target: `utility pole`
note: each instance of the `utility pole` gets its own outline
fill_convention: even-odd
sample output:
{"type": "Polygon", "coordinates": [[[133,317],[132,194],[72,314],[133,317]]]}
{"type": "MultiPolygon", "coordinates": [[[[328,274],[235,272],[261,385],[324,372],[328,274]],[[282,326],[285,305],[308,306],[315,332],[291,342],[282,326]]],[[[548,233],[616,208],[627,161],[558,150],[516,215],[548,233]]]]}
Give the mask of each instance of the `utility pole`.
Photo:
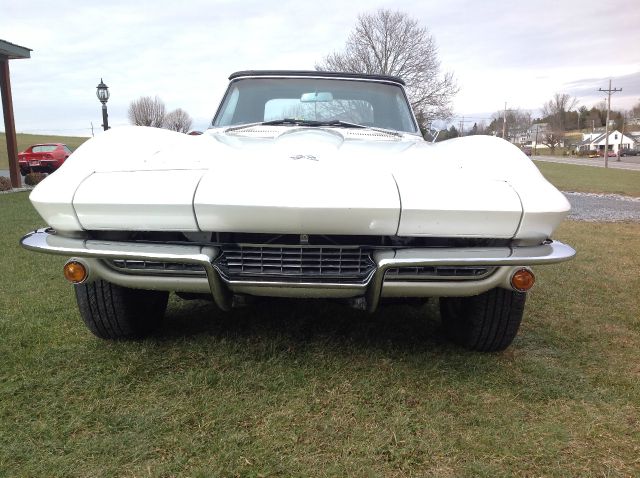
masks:
{"type": "Polygon", "coordinates": [[[506,124],[507,106],[507,102],[505,102],[504,111],[503,121],[503,125],[502,138],[505,139],[506,139],[505,134],[506,136],[506,124]]]}
{"type": "Polygon", "coordinates": [[[620,161],[621,154],[623,142],[624,133],[625,125],[625,117],[623,114],[622,121],[622,129],[619,146],[617,154],[617,160],[615,161],[620,161]]]}
{"type": "Polygon", "coordinates": [[[605,168],[608,168],[608,156],[609,136],[609,132],[608,127],[609,129],[610,110],[611,94],[617,92],[621,92],[623,89],[613,88],[612,90],[611,83],[611,78],[609,81],[609,88],[605,90],[601,88],[598,89],[599,92],[604,92],[608,93],[607,110],[607,115],[605,129],[605,149],[604,153],[605,163],[605,168]]]}
{"type": "Polygon", "coordinates": [[[539,124],[536,124],[536,131],[534,147],[534,156],[537,155],[537,144],[538,140],[539,124]]]}
{"type": "Polygon", "coordinates": [[[464,136],[465,127],[465,123],[469,122],[470,123],[474,121],[465,119],[465,116],[460,116],[458,121],[458,130],[459,136],[464,136]]]}

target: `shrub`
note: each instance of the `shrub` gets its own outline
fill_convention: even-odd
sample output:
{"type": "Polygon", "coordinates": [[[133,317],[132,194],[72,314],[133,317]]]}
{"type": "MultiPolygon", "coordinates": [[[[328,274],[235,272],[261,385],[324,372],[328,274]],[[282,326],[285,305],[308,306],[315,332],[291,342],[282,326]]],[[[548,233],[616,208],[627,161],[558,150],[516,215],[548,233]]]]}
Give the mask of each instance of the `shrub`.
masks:
{"type": "Polygon", "coordinates": [[[33,186],[37,185],[40,182],[46,177],[46,173],[36,172],[31,172],[26,175],[24,181],[26,185],[33,186]]]}
{"type": "Polygon", "coordinates": [[[12,189],[12,187],[11,183],[9,179],[5,177],[0,177],[0,191],[7,191],[12,189]]]}

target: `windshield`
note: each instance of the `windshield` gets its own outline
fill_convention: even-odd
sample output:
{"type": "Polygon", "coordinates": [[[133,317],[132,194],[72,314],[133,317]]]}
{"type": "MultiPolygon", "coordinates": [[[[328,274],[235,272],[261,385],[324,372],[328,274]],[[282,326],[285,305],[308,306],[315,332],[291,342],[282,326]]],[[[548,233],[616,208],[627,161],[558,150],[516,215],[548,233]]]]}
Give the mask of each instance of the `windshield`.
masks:
{"type": "Polygon", "coordinates": [[[45,152],[49,152],[54,151],[57,147],[57,145],[36,145],[38,146],[33,146],[31,151],[32,153],[45,152]]]}
{"type": "Polygon", "coordinates": [[[413,133],[417,131],[409,105],[403,90],[400,86],[388,83],[353,80],[306,78],[246,78],[233,81],[230,85],[222,104],[212,123],[213,126],[220,127],[289,119],[294,120],[316,122],[335,122],[340,121],[361,125],[413,133]]]}

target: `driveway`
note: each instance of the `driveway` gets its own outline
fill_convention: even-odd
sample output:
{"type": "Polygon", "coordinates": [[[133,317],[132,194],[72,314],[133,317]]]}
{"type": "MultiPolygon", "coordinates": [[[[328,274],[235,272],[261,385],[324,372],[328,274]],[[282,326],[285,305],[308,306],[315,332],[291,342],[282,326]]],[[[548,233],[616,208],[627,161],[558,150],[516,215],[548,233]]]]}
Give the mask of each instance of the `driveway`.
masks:
{"type": "MultiPolygon", "coordinates": [[[[538,156],[532,156],[532,160],[539,161],[580,165],[599,167],[604,167],[604,158],[581,158],[557,156],[538,156]]],[[[617,158],[609,158],[608,164],[609,168],[616,169],[635,170],[640,171],[640,156],[634,156],[632,157],[622,157],[620,161],[617,161],[617,158]]]]}
{"type": "Polygon", "coordinates": [[[593,222],[616,222],[625,221],[640,222],[640,198],[630,197],[613,194],[602,194],[571,192],[563,192],[573,207],[568,218],[573,220],[593,222]]]}

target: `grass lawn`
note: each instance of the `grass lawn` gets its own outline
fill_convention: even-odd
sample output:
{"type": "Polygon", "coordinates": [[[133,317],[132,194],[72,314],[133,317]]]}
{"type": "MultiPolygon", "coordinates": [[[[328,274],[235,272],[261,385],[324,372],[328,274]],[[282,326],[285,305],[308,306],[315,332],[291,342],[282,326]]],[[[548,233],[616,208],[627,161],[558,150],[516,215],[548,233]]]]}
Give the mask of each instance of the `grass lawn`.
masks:
{"type": "Polygon", "coordinates": [[[154,338],[136,343],[108,343],[92,337],[81,322],[70,287],[61,276],[64,259],[27,252],[17,246],[19,236],[43,223],[29,205],[26,192],[0,196],[0,246],[3,251],[0,267],[0,476],[452,476],[638,476],[640,472],[640,275],[640,224],[602,224],[566,222],[557,237],[577,247],[578,259],[562,265],[537,268],[539,285],[530,293],[523,326],[513,345],[504,354],[472,354],[448,344],[440,334],[435,304],[422,307],[388,306],[372,316],[330,303],[270,301],[258,306],[221,313],[208,303],[171,300],[166,324],[154,338]]]}
{"type": "MultiPolygon", "coordinates": [[[[21,134],[17,134],[18,152],[21,152],[29,146],[34,144],[55,142],[64,143],[73,151],[88,139],[87,137],[75,137],[61,136],[43,135],[21,134]]],[[[6,142],[6,137],[4,132],[0,132],[0,169],[9,169],[6,142]]]]}
{"type": "Polygon", "coordinates": [[[603,193],[614,193],[631,196],[640,197],[640,171],[613,169],[606,169],[597,167],[536,161],[535,164],[544,176],[559,189],[566,191],[603,193]]]}

